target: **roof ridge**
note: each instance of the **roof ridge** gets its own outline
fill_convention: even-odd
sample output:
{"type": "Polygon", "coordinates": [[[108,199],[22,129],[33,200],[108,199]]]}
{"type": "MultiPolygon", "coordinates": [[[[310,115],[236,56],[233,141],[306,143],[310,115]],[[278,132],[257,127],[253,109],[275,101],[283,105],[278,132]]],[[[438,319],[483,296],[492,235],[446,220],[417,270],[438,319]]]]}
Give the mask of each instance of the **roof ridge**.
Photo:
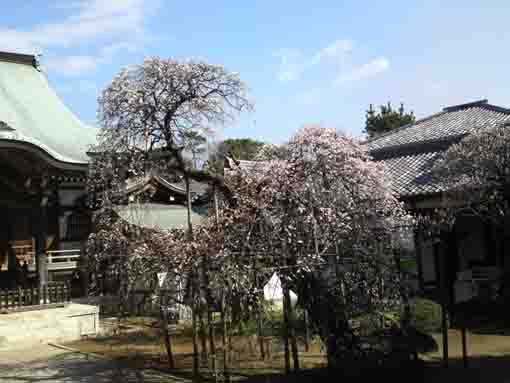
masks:
{"type": "Polygon", "coordinates": [[[483,99],[477,101],[460,104],[451,106],[444,107],[443,110],[445,112],[451,112],[468,108],[478,106],[488,105],[488,99],[483,99]]]}
{"type": "Polygon", "coordinates": [[[14,131],[15,129],[10,126],[5,122],[1,120],[0,121],[0,130],[7,131],[14,131]]]}
{"type": "Polygon", "coordinates": [[[495,105],[491,104],[483,104],[485,105],[480,105],[481,108],[486,109],[497,112],[505,113],[506,114],[510,114],[510,109],[495,105]]]}
{"type": "Polygon", "coordinates": [[[415,122],[404,125],[400,127],[381,134],[375,137],[370,138],[365,141],[364,144],[368,144],[372,142],[377,141],[378,139],[386,137],[392,134],[396,133],[413,126],[424,122],[431,119],[439,116],[446,113],[444,112],[446,111],[442,111],[433,114],[429,116],[424,117],[415,121],[415,122]]]}
{"type": "Polygon", "coordinates": [[[0,61],[28,65],[32,66],[36,68],[38,67],[37,59],[35,55],[27,54],[13,53],[15,52],[0,51],[0,61]]]}
{"type": "Polygon", "coordinates": [[[453,112],[471,108],[476,107],[493,111],[510,114],[510,109],[495,105],[489,104],[487,99],[483,99],[481,100],[467,103],[456,105],[451,106],[443,108],[443,112],[453,112]]]}

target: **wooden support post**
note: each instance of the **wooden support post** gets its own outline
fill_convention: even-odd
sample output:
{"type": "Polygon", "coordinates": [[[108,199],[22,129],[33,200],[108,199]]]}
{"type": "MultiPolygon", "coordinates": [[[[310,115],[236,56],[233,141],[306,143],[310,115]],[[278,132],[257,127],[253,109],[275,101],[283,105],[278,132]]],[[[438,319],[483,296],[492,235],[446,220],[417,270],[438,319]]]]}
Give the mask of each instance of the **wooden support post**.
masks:
{"type": "Polygon", "coordinates": [[[448,367],[448,361],[449,357],[448,348],[448,310],[447,306],[443,301],[442,308],[442,330],[443,352],[443,365],[444,367],[448,367]]]}
{"type": "Polygon", "coordinates": [[[468,366],[467,344],[467,333],[466,326],[463,324],[461,328],[462,346],[463,364],[466,369],[468,366]]]}
{"type": "Polygon", "coordinates": [[[41,287],[46,285],[48,282],[48,272],[46,254],[46,249],[47,219],[47,210],[46,206],[42,206],[38,208],[38,219],[37,230],[35,234],[35,245],[38,276],[39,278],[39,284],[41,287]]]}
{"type": "Polygon", "coordinates": [[[442,321],[442,330],[443,352],[443,366],[448,367],[449,358],[448,341],[449,316],[450,289],[448,263],[448,247],[449,233],[443,232],[440,237],[440,242],[436,246],[435,251],[437,252],[439,260],[439,269],[440,289],[439,296],[441,301],[442,321]]]}
{"type": "Polygon", "coordinates": [[[424,243],[423,232],[420,227],[415,233],[414,239],[415,243],[416,254],[416,258],[418,277],[419,289],[422,293],[424,291],[424,287],[423,266],[423,247],[424,243]]]}

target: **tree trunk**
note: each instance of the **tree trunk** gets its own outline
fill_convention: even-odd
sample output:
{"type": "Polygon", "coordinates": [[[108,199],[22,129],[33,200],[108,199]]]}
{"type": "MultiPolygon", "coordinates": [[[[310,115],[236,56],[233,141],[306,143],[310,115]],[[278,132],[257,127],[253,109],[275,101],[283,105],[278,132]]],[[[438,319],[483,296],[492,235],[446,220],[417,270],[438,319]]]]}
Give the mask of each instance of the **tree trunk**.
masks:
{"type": "Polygon", "coordinates": [[[304,331],[305,329],[304,340],[305,352],[309,352],[310,342],[309,322],[308,313],[306,308],[304,308],[304,315],[303,313],[304,319],[304,331]]]}
{"type": "Polygon", "coordinates": [[[206,337],[207,335],[204,316],[204,309],[203,305],[200,305],[199,313],[198,317],[199,321],[199,333],[201,349],[200,356],[201,354],[201,359],[203,363],[207,363],[208,358],[207,341],[206,337]]]}
{"type": "MultiPolygon", "coordinates": [[[[209,271],[206,266],[205,273],[206,293],[207,309],[207,322],[209,333],[209,343],[211,358],[211,366],[213,373],[216,373],[216,348],[215,331],[213,315],[213,308],[214,304],[210,285],[209,276],[209,271]]],[[[214,208],[215,214],[216,225],[219,225],[219,206],[218,202],[217,189],[215,185],[213,185],[214,208]]]]}
{"type": "Polygon", "coordinates": [[[209,346],[211,361],[211,369],[215,374],[216,372],[216,353],[215,334],[213,318],[212,311],[210,307],[209,308],[207,312],[207,323],[209,334],[209,346]]]}
{"type": "Polygon", "coordinates": [[[192,235],[192,229],[191,212],[191,208],[192,208],[191,204],[191,200],[190,179],[189,178],[186,174],[185,177],[186,196],[187,202],[187,220],[188,232],[191,239],[192,235]]]}
{"type": "Polygon", "coordinates": [[[161,324],[161,328],[163,333],[165,345],[169,366],[170,369],[175,369],[175,363],[172,350],[171,341],[170,335],[168,329],[168,316],[163,307],[160,300],[160,310],[161,324]]]}
{"type": "Polygon", "coordinates": [[[285,371],[286,375],[290,373],[290,360],[289,339],[289,332],[290,327],[289,322],[289,316],[288,303],[287,298],[286,287],[283,287],[287,284],[282,283],[283,291],[284,289],[283,296],[283,312],[284,326],[283,333],[284,349],[285,371]]]}
{"type": "Polygon", "coordinates": [[[284,298],[284,316],[286,319],[286,323],[288,338],[290,339],[291,349],[293,361],[294,371],[299,371],[299,357],[297,343],[294,326],[294,318],[291,300],[290,291],[288,287],[287,283],[282,284],[283,288],[284,298]]]}
{"type": "Polygon", "coordinates": [[[198,350],[197,327],[197,313],[196,290],[196,284],[195,277],[193,274],[192,279],[192,303],[192,333],[193,355],[193,377],[194,381],[198,381],[199,377],[199,355],[198,350]]]}
{"type": "Polygon", "coordinates": [[[227,320],[227,305],[226,292],[223,292],[222,296],[221,309],[221,314],[222,336],[223,358],[223,368],[224,372],[223,373],[225,382],[230,382],[229,371],[229,363],[228,356],[229,344],[228,340],[229,336],[227,320]]]}
{"type": "Polygon", "coordinates": [[[260,356],[263,361],[266,357],[264,348],[264,344],[262,320],[262,302],[261,300],[258,304],[257,311],[257,335],[258,339],[260,356]]]}

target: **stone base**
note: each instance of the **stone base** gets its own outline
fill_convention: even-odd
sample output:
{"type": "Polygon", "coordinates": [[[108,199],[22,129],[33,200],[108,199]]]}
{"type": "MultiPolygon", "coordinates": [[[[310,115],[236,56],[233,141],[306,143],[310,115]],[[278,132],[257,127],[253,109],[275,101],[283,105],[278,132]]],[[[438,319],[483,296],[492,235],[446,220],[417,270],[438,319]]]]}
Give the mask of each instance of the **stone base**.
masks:
{"type": "Polygon", "coordinates": [[[29,348],[40,343],[63,342],[78,340],[85,336],[93,336],[99,333],[99,308],[95,306],[71,303],[63,307],[49,308],[23,312],[16,312],[0,315],[0,350],[5,349],[18,349],[29,348]]]}

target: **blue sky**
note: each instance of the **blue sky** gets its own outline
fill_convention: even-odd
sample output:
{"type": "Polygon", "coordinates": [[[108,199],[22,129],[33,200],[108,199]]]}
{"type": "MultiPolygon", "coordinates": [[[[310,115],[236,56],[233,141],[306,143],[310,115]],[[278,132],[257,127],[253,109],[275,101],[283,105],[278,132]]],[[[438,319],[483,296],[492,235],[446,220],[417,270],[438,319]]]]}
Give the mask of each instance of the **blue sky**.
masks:
{"type": "Polygon", "coordinates": [[[304,124],[317,123],[337,127],[356,136],[360,136],[364,121],[364,113],[369,103],[403,102],[419,117],[439,111],[442,107],[486,98],[492,103],[510,107],[508,66],[510,62],[510,29],[508,23],[510,8],[508,1],[438,1],[298,1],[200,1],[190,2],[163,0],[47,0],[22,0],[3,5],[0,17],[0,49],[27,53],[40,52],[51,83],[70,108],[86,123],[95,124],[98,94],[122,67],[142,62],[147,55],[178,58],[201,57],[240,73],[250,90],[250,96],[255,103],[255,111],[240,118],[238,122],[222,129],[224,137],[252,137],[274,142],[284,141],[304,124]]]}

